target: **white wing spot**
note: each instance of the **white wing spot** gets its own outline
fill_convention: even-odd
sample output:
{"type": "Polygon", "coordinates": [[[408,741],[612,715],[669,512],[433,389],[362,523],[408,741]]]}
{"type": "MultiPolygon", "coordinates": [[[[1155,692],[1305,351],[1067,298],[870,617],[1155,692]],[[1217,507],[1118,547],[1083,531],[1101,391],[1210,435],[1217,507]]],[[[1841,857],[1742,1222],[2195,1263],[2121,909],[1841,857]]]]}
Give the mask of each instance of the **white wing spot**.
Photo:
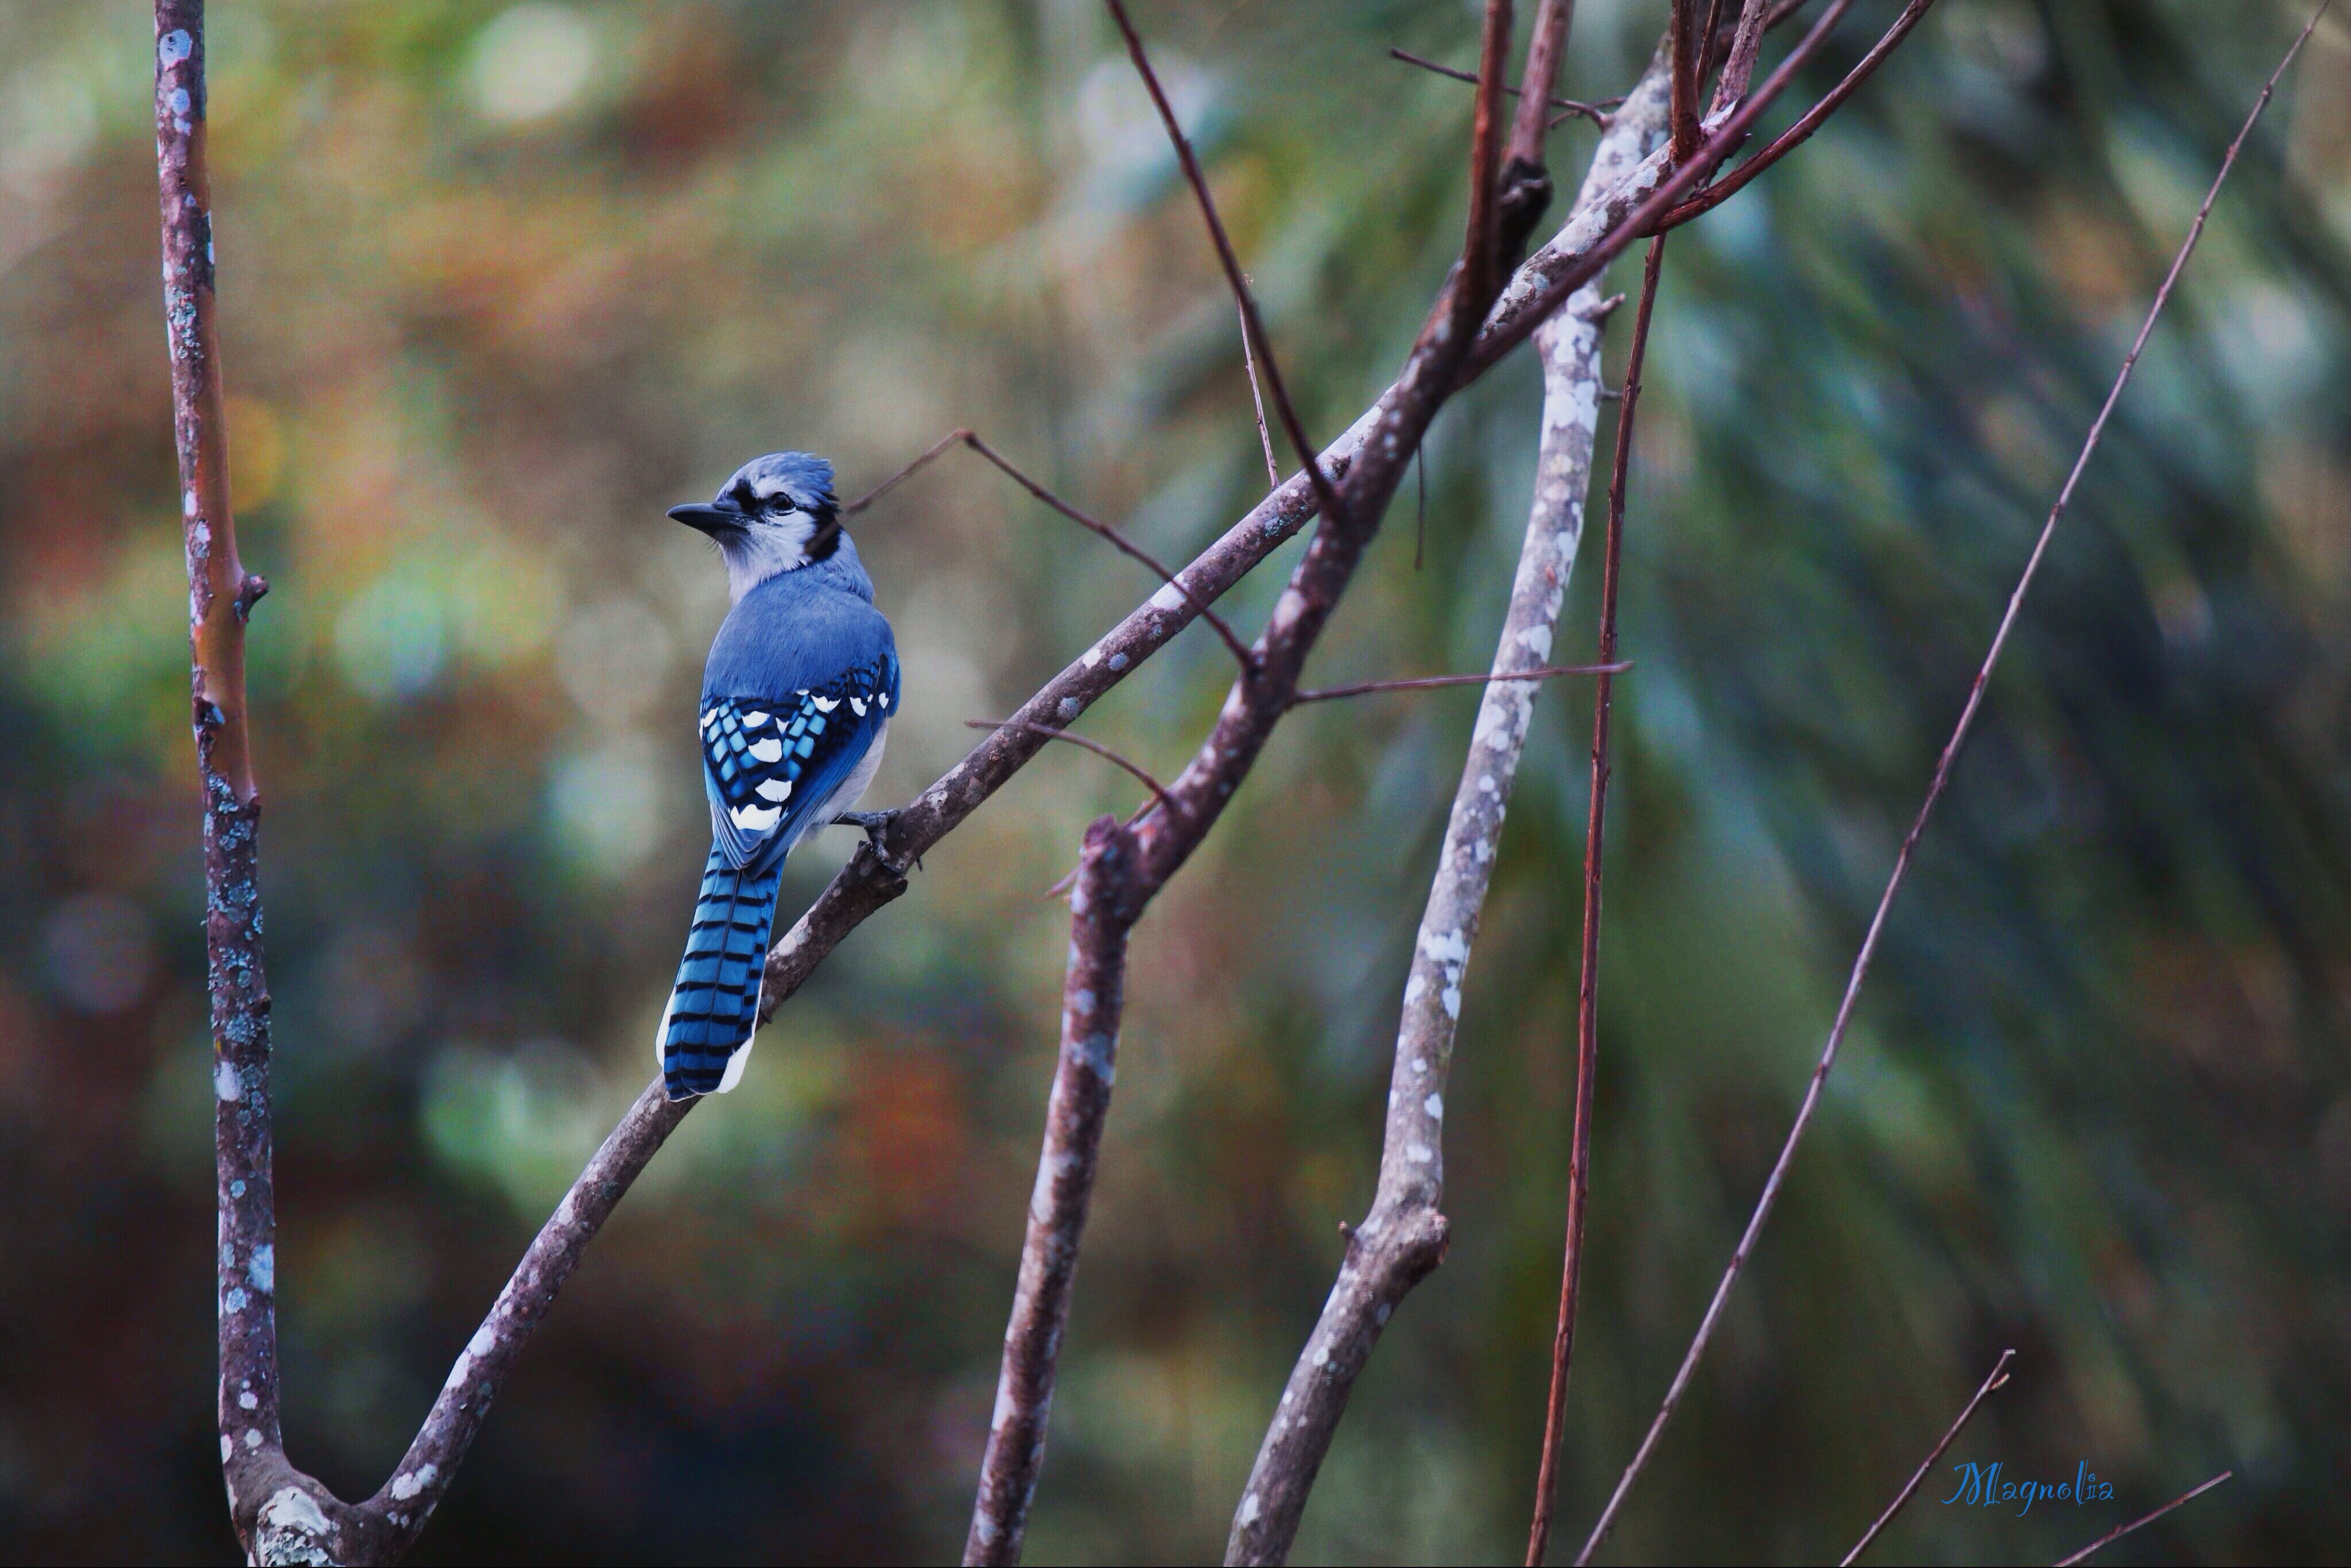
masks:
{"type": "Polygon", "coordinates": [[[862,699],[853,696],[848,700],[854,716],[861,717],[865,716],[867,712],[866,705],[862,699]]]}
{"type": "Polygon", "coordinates": [[[741,721],[745,727],[757,727],[766,725],[771,716],[764,711],[754,711],[743,714],[741,721]]]}
{"type": "Polygon", "coordinates": [[[814,696],[810,700],[820,713],[829,714],[840,706],[839,699],[828,698],[821,696],[814,696]]]}
{"type": "Polygon", "coordinates": [[[761,782],[757,788],[756,793],[761,798],[770,801],[780,802],[789,799],[792,787],[792,781],[770,779],[761,782]]]}
{"type": "Polygon", "coordinates": [[[761,763],[771,764],[781,760],[783,750],[781,740],[770,737],[753,744],[748,749],[749,754],[754,759],[761,763]]]}
{"type": "Polygon", "coordinates": [[[738,830],[756,832],[764,832],[773,828],[782,814],[779,808],[759,808],[747,804],[731,809],[729,814],[730,819],[738,830]]]}

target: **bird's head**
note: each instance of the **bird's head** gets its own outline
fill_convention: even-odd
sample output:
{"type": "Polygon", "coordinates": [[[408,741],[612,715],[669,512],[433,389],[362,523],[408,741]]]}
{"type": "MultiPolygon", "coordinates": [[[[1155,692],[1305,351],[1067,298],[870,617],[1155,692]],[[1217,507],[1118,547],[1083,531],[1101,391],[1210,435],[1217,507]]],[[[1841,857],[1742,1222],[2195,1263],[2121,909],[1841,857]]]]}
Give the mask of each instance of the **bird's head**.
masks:
{"type": "Polygon", "coordinates": [[[758,457],[738,470],[712,501],[670,507],[667,516],[707,535],[716,544],[726,562],[735,600],[769,578],[833,556],[843,538],[831,464],[807,454],[785,451],[758,457]]]}

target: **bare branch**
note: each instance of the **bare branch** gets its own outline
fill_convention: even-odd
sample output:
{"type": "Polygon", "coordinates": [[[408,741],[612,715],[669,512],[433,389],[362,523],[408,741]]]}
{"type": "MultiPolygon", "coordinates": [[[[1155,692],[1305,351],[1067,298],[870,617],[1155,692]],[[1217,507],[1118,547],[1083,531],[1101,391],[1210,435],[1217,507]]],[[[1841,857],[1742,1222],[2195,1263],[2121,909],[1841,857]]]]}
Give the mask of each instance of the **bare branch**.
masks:
{"type": "Polygon", "coordinates": [[[998,720],[966,720],[966,727],[993,730],[1011,728],[1036,734],[1049,740],[1060,740],[1077,746],[1113,763],[1144,784],[1163,805],[1173,810],[1182,809],[1175,798],[1146,770],[1107,746],[1074,733],[1016,719],[998,720]]]}
{"type": "Polygon", "coordinates": [[[1729,110],[1746,93],[1753,75],[1772,0],[1745,0],[1717,87],[1709,114],[1718,115],[1729,110]]]}
{"type": "Polygon", "coordinates": [[[1580,208],[1561,233],[1520,267],[1479,331],[1462,375],[1472,380],[1523,339],[1573,293],[1600,274],[1626,246],[1707,178],[1740,142],[1757,117],[1781,94],[1854,1],[1834,0],[1826,12],[1752,95],[1724,119],[1713,120],[1696,157],[1676,167],[1666,150],[1650,154],[1608,189],[1605,196],[1580,208]]]}
{"type": "Polygon", "coordinates": [[[1278,487],[1282,480],[1270,439],[1252,350],[1250,346],[1247,313],[1237,306],[1239,315],[1246,371],[1251,393],[1257,431],[1259,436],[1270,487],[1278,487]]]}
{"type": "Polygon", "coordinates": [[[1085,833],[1071,902],[1071,938],[1065,977],[1061,1043],[1013,1306],[1006,1333],[998,1392],[963,1562],[967,1564],[1011,1564],[1019,1560],[1028,1513],[1043,1455],[1060,1351],[1068,1323],[1073,1283],[1114,1077],[1123,1008],[1126,946],[1134,914],[1135,840],[1116,817],[1102,815],[1085,833]]]}
{"type": "MultiPolygon", "coordinates": [[[[1541,170],[1545,165],[1545,140],[1551,123],[1546,106],[1556,105],[1573,113],[1586,110],[1604,130],[1605,115],[1597,108],[1552,97],[1573,25],[1574,0],[1541,0],[1531,31],[1520,87],[1512,94],[1519,99],[1504,156],[1504,169],[1541,170]]],[[[1550,187],[1546,178],[1543,192],[1547,203],[1550,187]]],[[[1505,187],[1515,182],[1506,173],[1505,187]]],[[[1531,226],[1533,214],[1526,221],[1531,226]]]]}
{"type": "Polygon", "coordinates": [[[1308,476],[1323,516],[1336,520],[1344,515],[1331,477],[1323,473],[1318,455],[1291,402],[1258,309],[1196,156],[1151,66],[1141,39],[1120,0],[1105,0],[1125,40],[1132,58],[1162,119],[1184,173],[1196,196],[1220,263],[1244,317],[1245,334],[1254,340],[1279,415],[1308,476]]]}
{"type": "Polygon", "coordinates": [[[855,514],[959,443],[977,453],[1045,505],[1111,544],[1113,548],[1144,566],[1191,603],[1194,612],[1216,632],[1245,671],[1253,667],[1254,655],[1226,622],[1160,561],[1116,529],[1060,498],[1003,456],[970,428],[960,428],[948,434],[862,498],[843,508],[843,516],[855,514]]]}
{"type": "Polygon", "coordinates": [[[1698,37],[1693,0],[1673,0],[1668,26],[1673,57],[1670,155],[1676,162],[1686,162],[1697,152],[1699,134],[1697,102],[1699,89],[1698,72],[1705,47],[1698,37]]]}
{"type": "MultiPolygon", "coordinates": [[[[1573,1115],[1561,1294],[1552,1357],[1544,1432],[1527,1557],[1528,1568],[1541,1568],[1551,1532],[1584,1246],[1584,1225],[1590,1182],[1590,1153],[1597,1069],[1596,994],[1603,887],[1603,852],[1606,799],[1612,774],[1610,749],[1613,680],[1603,675],[1595,686],[1584,876],[1577,1030],[1577,1077],[1573,1115]]],[[[1644,361],[1661,270],[1664,236],[1659,235],[1649,246],[1635,316],[1614,448],[1604,554],[1598,658],[1610,662],[1615,653],[1623,522],[1644,361]]]]}
{"type": "Polygon", "coordinates": [[[2016,1354],[2013,1349],[2003,1349],[1990,1374],[1899,1492],[1840,1563],[1840,1568],[1849,1568],[1902,1510],[1988,1395],[2008,1382],[2007,1367],[2016,1354]]]}
{"type": "Polygon", "coordinates": [[[1297,691],[1291,698],[1293,705],[1341,699],[1375,693],[1424,690],[1500,682],[1534,682],[1561,676],[1611,675],[1627,672],[1634,666],[1628,662],[1584,665],[1543,666],[1531,669],[1479,674],[1467,674],[1369,682],[1326,688],[1297,691]]]}
{"type": "Polygon", "coordinates": [[[2054,1568],[2074,1568],[2106,1545],[2147,1525],[2232,1478],[2233,1469],[2223,1471],[2146,1515],[2114,1530],[2059,1562],[2054,1568]]]}
{"type": "Polygon", "coordinates": [[[1739,1242],[1656,1417],[1598,1521],[1578,1560],[1587,1562],[1615,1520],[1633,1485],[1651,1457],[1713,1335],[1728,1300],[1777,1200],[1835,1061],[1891,908],[1932,812],[1981,706],[1982,697],[2052,539],[2158,319],[2201,235],[2223,183],[2281,78],[2333,2],[2324,0],[2262,87],[2242,126],[2232,141],[2066,477],[2011,595],[1949,740],[1936,763],[1923,802],[1901,845],[1855,961],[1834,1019],[1789,1134],[1739,1242]]]}
{"type": "MultiPolygon", "coordinates": [[[[1588,102],[1546,94],[1542,100],[1550,107],[1566,111],[1562,115],[1547,121],[1547,128],[1554,128],[1566,118],[1585,118],[1604,130],[1609,119],[1607,110],[1621,102],[1621,99],[1588,102]]],[[[1391,47],[1389,54],[1395,59],[1455,80],[1474,85],[1479,80],[1476,73],[1459,70],[1396,47],[1391,47]]],[[[1523,89],[1505,87],[1502,91],[1514,98],[1524,98],[1523,89]]],[[[1572,11],[1572,0],[1566,8],[1572,11]]]]}
{"type": "Polygon", "coordinates": [[[203,0],[159,0],[155,6],[155,117],[165,315],[189,588],[192,721],[203,798],[209,1017],[213,1034],[217,1211],[218,1426],[232,1522],[244,1549],[257,1560],[312,1560],[350,1551],[363,1522],[317,1481],[291,1468],[283,1451],[276,1319],[270,1009],[264,963],[258,865],[259,793],[252,768],[245,674],[245,632],[249,612],[266,585],[242,569],[230,499],[223,380],[217,348],[213,231],[206,154],[207,61],[203,0]]]}
{"type": "Polygon", "coordinates": [[[967,428],[959,428],[950,432],[864,495],[842,507],[840,514],[844,519],[860,514],[898,486],[928,465],[957,444],[976,439],[975,433],[967,428]]]}
{"type": "Polygon", "coordinates": [[[1811,136],[1826,119],[1852,95],[1933,5],[1935,0],[1911,0],[1880,39],[1828,94],[1785,132],[1700,193],[1660,216],[1656,226],[1660,232],[1677,226],[1719,204],[1811,136]]]}

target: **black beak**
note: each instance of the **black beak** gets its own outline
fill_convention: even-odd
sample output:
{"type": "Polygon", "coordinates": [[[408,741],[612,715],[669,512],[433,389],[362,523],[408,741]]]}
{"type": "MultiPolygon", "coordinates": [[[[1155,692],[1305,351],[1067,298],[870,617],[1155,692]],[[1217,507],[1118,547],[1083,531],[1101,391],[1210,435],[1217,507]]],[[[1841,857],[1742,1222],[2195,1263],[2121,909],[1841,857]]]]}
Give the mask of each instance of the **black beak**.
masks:
{"type": "Polygon", "coordinates": [[[681,505],[668,509],[667,517],[714,538],[723,533],[739,530],[745,526],[746,518],[740,507],[730,501],[723,500],[716,503],[700,503],[681,505]]]}

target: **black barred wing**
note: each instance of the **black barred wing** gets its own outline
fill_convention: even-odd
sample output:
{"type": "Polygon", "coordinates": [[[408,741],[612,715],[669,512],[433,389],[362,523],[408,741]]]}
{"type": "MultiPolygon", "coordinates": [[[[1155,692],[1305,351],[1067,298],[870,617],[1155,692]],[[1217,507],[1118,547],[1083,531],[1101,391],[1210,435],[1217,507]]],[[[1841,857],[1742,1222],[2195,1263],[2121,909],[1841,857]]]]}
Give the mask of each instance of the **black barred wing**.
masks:
{"type": "Polygon", "coordinates": [[[764,863],[788,851],[802,833],[823,823],[817,818],[865,760],[886,724],[899,685],[895,656],[886,655],[820,688],[799,690],[784,698],[705,697],[700,723],[715,838],[732,866],[764,863]]]}

